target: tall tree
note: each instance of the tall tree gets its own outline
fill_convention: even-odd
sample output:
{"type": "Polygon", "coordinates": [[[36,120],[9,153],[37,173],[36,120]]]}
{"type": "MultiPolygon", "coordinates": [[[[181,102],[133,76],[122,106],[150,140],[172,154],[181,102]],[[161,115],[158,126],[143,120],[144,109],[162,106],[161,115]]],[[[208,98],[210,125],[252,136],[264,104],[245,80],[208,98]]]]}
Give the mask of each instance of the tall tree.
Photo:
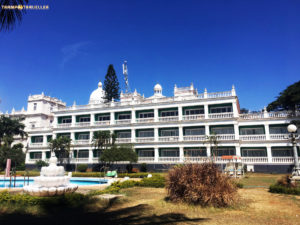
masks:
{"type": "MultiPolygon", "coordinates": [[[[15,27],[16,23],[20,23],[22,20],[23,16],[26,12],[24,8],[22,9],[6,9],[3,7],[1,7],[0,10],[0,31],[6,31],[11,30],[15,27]]],[[[0,0],[0,6],[22,6],[26,4],[28,4],[28,0],[0,0]]]]}
{"type": "Polygon", "coordinates": [[[11,159],[11,163],[12,167],[17,167],[23,165],[24,165],[25,159],[25,154],[23,151],[23,146],[21,143],[17,144],[16,144],[11,147],[6,143],[0,147],[0,169],[4,169],[6,165],[6,161],[7,159],[11,159]]]}
{"type": "Polygon", "coordinates": [[[114,145],[110,148],[109,149],[105,149],[100,157],[100,160],[104,162],[106,162],[110,164],[114,162],[122,161],[137,162],[138,157],[136,152],[134,151],[133,146],[133,145],[126,144],[128,145],[123,144],[125,145],[114,145]]]}
{"type": "Polygon", "coordinates": [[[284,90],[281,92],[280,93],[276,100],[270,103],[267,108],[268,111],[277,111],[288,110],[294,112],[298,110],[300,110],[300,81],[297,82],[289,86],[284,90]]]}
{"type": "Polygon", "coordinates": [[[115,71],[112,64],[110,64],[108,68],[107,73],[105,77],[104,85],[105,97],[106,102],[109,102],[113,100],[111,99],[118,100],[119,100],[120,96],[120,89],[118,79],[115,71]]]}
{"type": "Polygon", "coordinates": [[[51,152],[55,152],[55,154],[57,157],[60,163],[61,164],[65,163],[65,159],[67,159],[69,163],[69,157],[71,149],[71,140],[69,137],[61,136],[57,138],[52,140],[51,139],[49,146],[51,150],[51,152]]]}

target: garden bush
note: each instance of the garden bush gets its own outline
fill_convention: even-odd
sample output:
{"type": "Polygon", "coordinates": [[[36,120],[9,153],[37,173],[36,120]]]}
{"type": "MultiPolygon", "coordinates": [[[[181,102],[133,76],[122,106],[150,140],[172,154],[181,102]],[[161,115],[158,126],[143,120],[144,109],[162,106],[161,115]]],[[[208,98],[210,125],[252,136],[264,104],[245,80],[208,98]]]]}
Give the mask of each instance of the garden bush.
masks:
{"type": "Polygon", "coordinates": [[[77,167],[77,171],[82,172],[86,172],[86,171],[88,167],[88,165],[86,164],[79,164],[77,167]]]}
{"type": "Polygon", "coordinates": [[[157,175],[155,175],[150,178],[144,178],[140,181],[138,185],[142,187],[148,187],[161,188],[165,187],[165,178],[163,176],[157,175]]]}
{"type": "Polygon", "coordinates": [[[37,160],[39,161],[35,161],[37,162],[35,163],[38,168],[38,169],[42,169],[40,168],[50,165],[45,161],[41,160],[37,160]]]}
{"type": "Polygon", "coordinates": [[[168,196],[171,201],[180,201],[203,206],[225,207],[234,204],[237,198],[237,188],[230,179],[229,177],[222,173],[216,165],[212,163],[206,163],[202,164],[186,164],[182,166],[172,168],[169,172],[167,176],[167,180],[166,187],[168,191],[168,196]]]}
{"type": "Polygon", "coordinates": [[[300,195],[300,187],[296,182],[292,182],[292,181],[288,175],[285,176],[278,180],[276,184],[274,184],[269,187],[269,191],[272,193],[293,194],[291,195],[300,195]]]}
{"type": "Polygon", "coordinates": [[[146,163],[142,163],[140,169],[141,172],[147,172],[147,164],[146,163]]]}

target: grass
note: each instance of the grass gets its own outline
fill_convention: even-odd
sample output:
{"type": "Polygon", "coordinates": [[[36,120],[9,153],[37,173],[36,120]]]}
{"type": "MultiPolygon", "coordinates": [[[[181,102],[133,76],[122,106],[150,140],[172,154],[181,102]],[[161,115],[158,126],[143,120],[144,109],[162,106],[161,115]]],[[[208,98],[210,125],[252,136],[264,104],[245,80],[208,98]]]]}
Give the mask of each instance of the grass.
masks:
{"type": "Polygon", "coordinates": [[[198,206],[181,203],[172,203],[166,199],[166,190],[163,188],[154,188],[136,187],[120,190],[126,196],[111,204],[97,198],[75,207],[62,207],[58,206],[54,207],[42,208],[35,206],[21,207],[14,207],[7,205],[0,205],[0,224],[42,224],[46,225],[55,224],[71,224],[75,225],[80,224],[125,224],[129,225],[138,224],[150,225],[155,224],[228,224],[268,224],[272,225],[287,224],[300,224],[300,196],[295,196],[269,193],[267,188],[261,188],[275,183],[283,175],[257,174],[251,174],[247,177],[240,180],[246,187],[237,191],[241,199],[238,204],[228,208],[217,208],[209,207],[203,208],[198,206]]]}

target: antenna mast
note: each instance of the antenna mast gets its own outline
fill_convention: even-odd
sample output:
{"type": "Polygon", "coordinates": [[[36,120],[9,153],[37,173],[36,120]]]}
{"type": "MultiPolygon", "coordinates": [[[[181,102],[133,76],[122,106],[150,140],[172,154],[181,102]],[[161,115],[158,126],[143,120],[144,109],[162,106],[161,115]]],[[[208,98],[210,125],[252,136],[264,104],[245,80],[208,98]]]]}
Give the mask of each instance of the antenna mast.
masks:
{"type": "Polygon", "coordinates": [[[130,91],[129,83],[128,78],[128,74],[127,61],[125,60],[122,66],[123,66],[123,73],[125,82],[126,90],[125,88],[125,93],[129,93],[130,91]]]}

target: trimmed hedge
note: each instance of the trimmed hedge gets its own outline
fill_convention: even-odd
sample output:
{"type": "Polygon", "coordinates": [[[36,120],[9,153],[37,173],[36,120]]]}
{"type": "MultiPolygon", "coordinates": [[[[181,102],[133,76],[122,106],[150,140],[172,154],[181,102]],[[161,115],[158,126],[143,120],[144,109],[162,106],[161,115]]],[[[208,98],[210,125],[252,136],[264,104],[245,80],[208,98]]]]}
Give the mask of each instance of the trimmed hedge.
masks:
{"type": "MultiPolygon", "coordinates": [[[[73,172],[72,175],[74,177],[104,177],[105,174],[102,172],[73,172]]],[[[127,177],[134,178],[143,178],[148,176],[148,173],[118,173],[118,177],[121,178],[127,177]]]]}
{"type": "Polygon", "coordinates": [[[269,187],[269,191],[272,193],[280,193],[285,194],[300,195],[300,187],[286,187],[279,184],[274,184],[269,187]]]}

